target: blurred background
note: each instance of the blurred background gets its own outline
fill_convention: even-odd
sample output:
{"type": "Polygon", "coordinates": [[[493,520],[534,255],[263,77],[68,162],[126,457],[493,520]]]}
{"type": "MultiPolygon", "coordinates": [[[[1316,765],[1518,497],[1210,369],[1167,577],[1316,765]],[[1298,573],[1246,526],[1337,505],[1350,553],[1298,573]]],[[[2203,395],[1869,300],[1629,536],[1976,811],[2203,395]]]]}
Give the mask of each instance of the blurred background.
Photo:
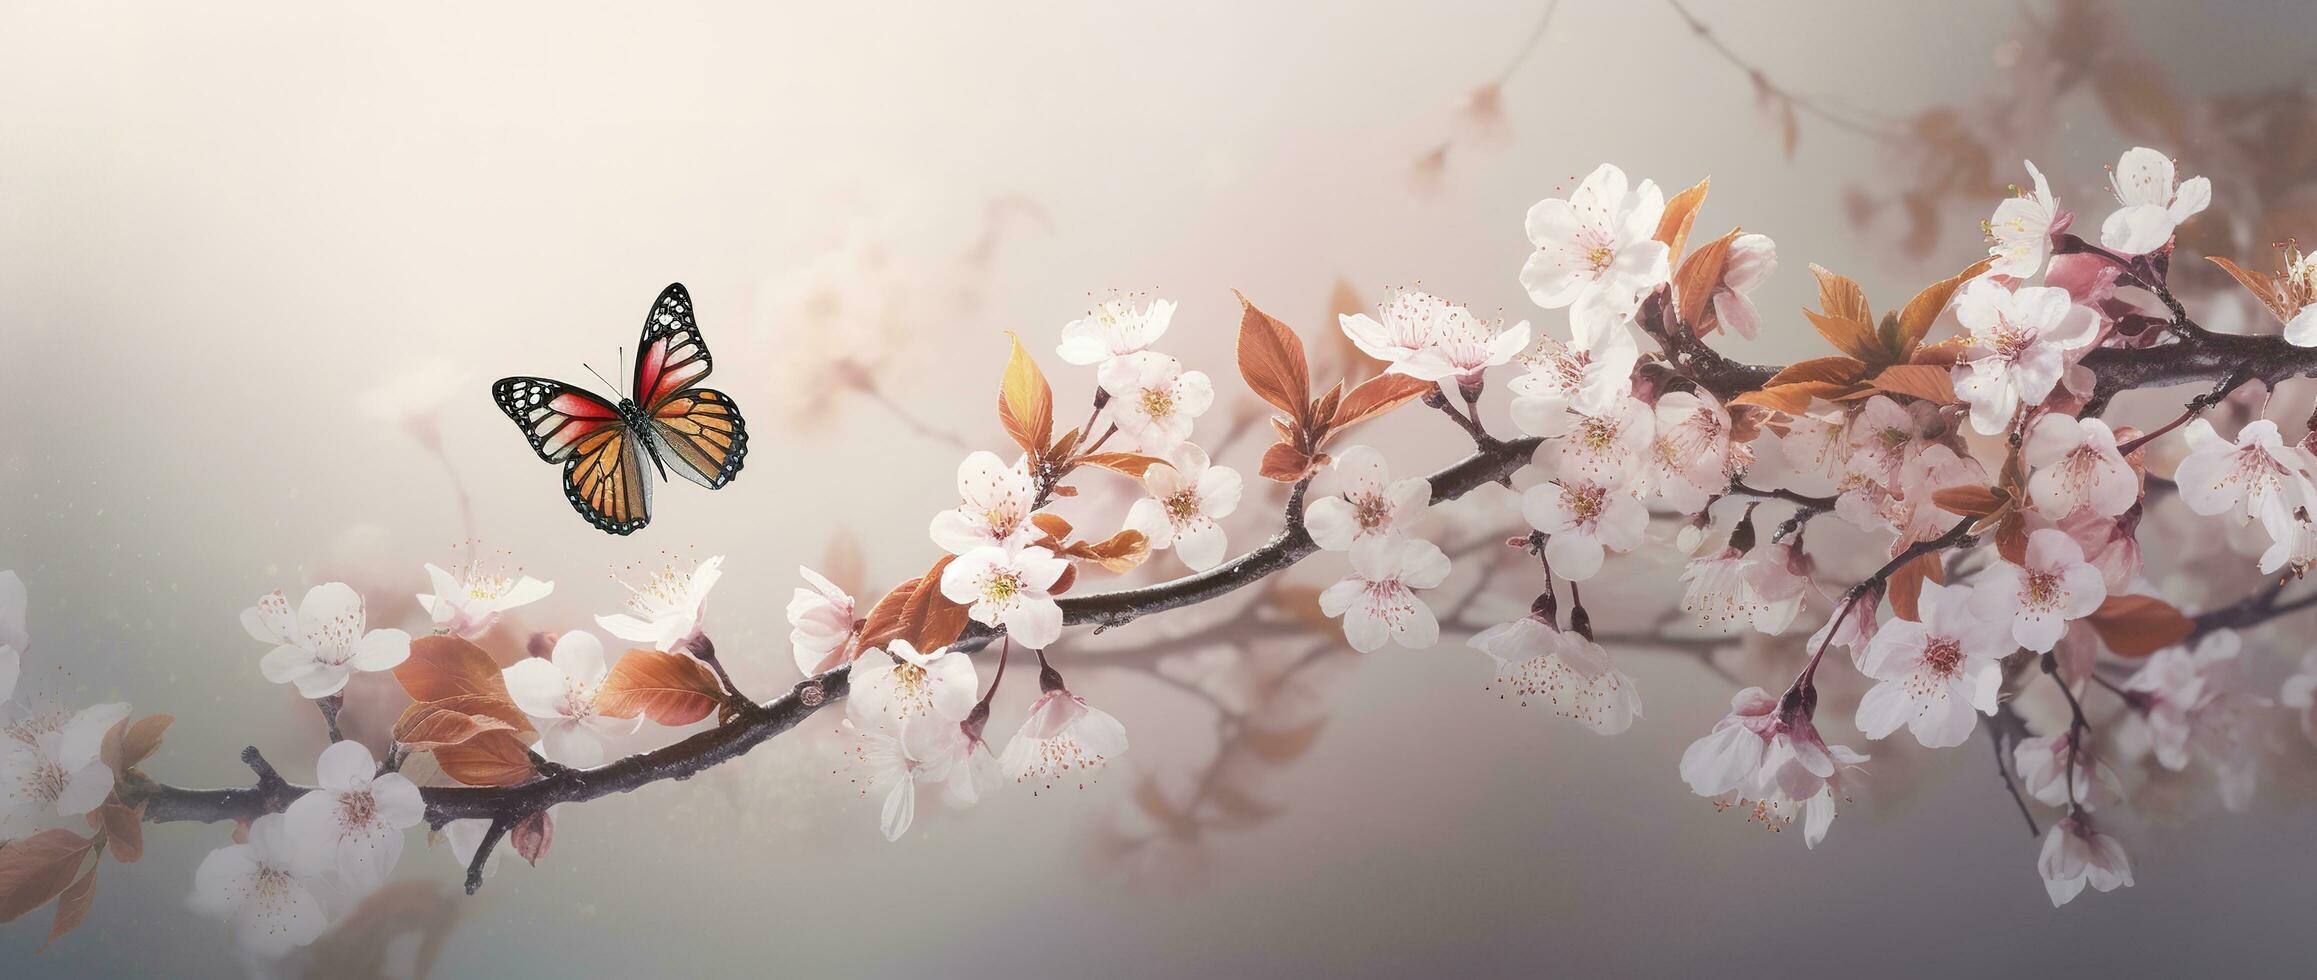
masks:
{"type": "MultiPolygon", "coordinates": [[[[0,17],[0,556],[32,589],[24,690],[75,704],[117,699],[179,718],[149,771],[178,784],[246,783],[236,752],[253,743],[302,781],[324,737],[315,713],[263,679],[236,614],[266,591],[345,579],[369,596],[372,624],[423,629],[421,564],[481,560],[556,581],[494,647],[511,658],[528,630],[580,628],[624,599],[616,579],[727,555],[707,624],[744,687],[769,695],[794,681],[781,610],[804,562],[871,598],[931,561],[925,519],[955,502],[952,470],[968,448],[1007,449],[989,403],[1014,330],[1046,366],[1070,424],[1093,386],[1050,355],[1060,326],[1113,292],[1179,300],[1165,345],[1225,393],[1194,437],[1251,478],[1262,436],[1230,360],[1236,289],[1302,331],[1328,372],[1349,366],[1333,320],[1408,284],[1566,336],[1566,318],[1531,306],[1518,284],[1525,210],[1607,159],[1673,190],[1713,177],[1701,233],[1740,224],[1779,243],[1763,338],[1723,348],[1758,362],[1809,355],[1810,261],[1851,274],[1886,308],[1983,254],[1978,227],[2031,155],[2088,222],[2107,213],[2104,166],[2140,142],[2213,179],[2219,200],[2185,245],[2268,268],[2271,241],[2317,229],[2316,6],[2288,3],[1568,3],[1549,4],[401,5],[4,4],[0,17]],[[587,530],[486,394],[499,375],[608,373],[656,291],[682,280],[753,436],[748,470],[722,493],[663,486],[651,528],[625,539],[587,530]]],[[[1789,679],[1801,639],[1738,641],[1673,626],[1679,556],[1664,546],[1617,563],[1588,597],[1641,685],[1647,717],[1612,740],[1483,690],[1491,669],[1454,629],[1434,651],[1352,655],[1310,598],[1343,564],[1322,554],[1273,586],[1056,650],[1073,687],[1126,722],[1131,753],[1086,790],[1004,793],[967,812],[928,812],[894,845],[842,769],[832,712],[704,777],[560,811],[556,846],[536,869],[513,858],[470,900],[447,847],[411,844],[389,893],[294,967],[333,976],[765,973],[888,976],[1512,973],[2277,971],[2306,957],[2309,747],[2285,723],[2253,813],[2222,815],[2209,791],[2153,785],[2117,832],[2135,859],[2138,887],[2050,908],[2027,836],[1980,740],[1938,755],[1857,740],[1845,704],[1820,716],[1877,762],[1816,852],[1689,794],[1674,766],[1740,687],[1789,679]]],[[[45,912],[0,931],[9,975],[238,974],[226,929],[185,909],[193,868],[228,828],[152,826],[143,862],[104,869],[89,926],[36,958],[45,912]]],[[[1436,510],[1426,531],[1459,565],[1433,607],[1475,627],[1518,613],[1529,572],[1492,578],[1519,518],[1502,490],[1436,510]]],[[[2223,542],[2151,526],[2180,602],[2228,601],[2257,580],[2223,542]]],[[[1452,462],[1462,437],[1438,416],[1411,410],[1365,432],[1407,474],[1452,462]]],[[[346,719],[375,745],[398,705],[391,680],[361,678],[346,719]]],[[[1236,551],[1272,532],[1278,496],[1254,492],[1229,525],[1236,551]]],[[[1833,581],[1855,580],[1879,557],[1830,533],[1817,550],[1833,581]]],[[[2248,330],[2252,308],[2196,277],[2206,325],[2248,330]]],[[[1097,473],[1070,513],[1116,517],[1130,487],[1097,473]]],[[[2307,643],[2268,633],[2251,648],[2280,669],[2307,643]]],[[[993,732],[1019,722],[1026,684],[1001,697],[993,732]]],[[[1182,573],[1168,554],[1137,579],[1182,573]]]]}

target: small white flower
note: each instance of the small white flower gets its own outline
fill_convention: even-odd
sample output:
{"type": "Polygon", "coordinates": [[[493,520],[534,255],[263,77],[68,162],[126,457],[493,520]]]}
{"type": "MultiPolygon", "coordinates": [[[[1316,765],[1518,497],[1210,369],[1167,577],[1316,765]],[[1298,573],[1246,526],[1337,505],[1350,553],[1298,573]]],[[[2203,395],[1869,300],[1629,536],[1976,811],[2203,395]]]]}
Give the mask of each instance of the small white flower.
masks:
{"type": "Polygon", "coordinates": [[[1662,500],[1682,514],[1697,514],[1710,499],[1728,488],[1731,476],[1731,422],[1727,412],[1709,393],[1671,392],[1661,395],[1653,409],[1652,440],[1644,461],[1644,483],[1653,499],[1662,500]]]}
{"type": "Polygon", "coordinates": [[[1972,591],[1973,613],[1987,622],[2010,624],[2011,638],[2021,647],[2041,653],[2051,650],[2067,630],[2067,622],[2092,615],[2108,596],[2102,572],[2085,560],[2080,545],[2064,530],[2043,527],[2030,534],[2021,565],[1998,559],[1986,569],[1972,591]]]}
{"type": "Polygon", "coordinates": [[[2037,867],[2054,907],[2063,906],[2081,893],[2087,884],[2102,893],[2134,884],[2129,858],[2114,837],[2093,831],[2087,816],[2073,815],[2055,822],[2046,832],[2037,867]]]}
{"type": "Polygon", "coordinates": [[[1168,327],[1177,304],[1158,298],[1139,311],[1129,299],[1114,298],[1101,302],[1084,318],[1072,321],[1062,328],[1056,354],[1065,362],[1076,365],[1106,365],[1112,360],[1146,350],[1162,336],[1168,327]]]}
{"type": "Polygon", "coordinates": [[[1526,320],[1503,330],[1472,315],[1468,309],[1417,290],[1400,291],[1380,309],[1380,321],[1363,314],[1346,314],[1339,317],[1340,328],[1365,354],[1391,363],[1390,371],[1434,382],[1476,380],[1487,368],[1507,363],[1528,346],[1531,334],[1526,320]]]}
{"type": "Polygon", "coordinates": [[[2023,738],[2015,746],[2013,756],[2022,789],[2031,797],[2049,806],[2062,807],[2070,805],[2071,798],[2086,811],[2122,798],[2120,784],[2115,773],[2078,736],[2064,735],[2023,738]],[[2073,774],[2073,787],[2069,786],[2071,770],[2073,774]]]}
{"type": "Polygon", "coordinates": [[[1565,474],[1557,480],[1540,483],[1523,493],[1522,513],[1532,527],[1546,534],[1545,556],[1557,574],[1573,582],[1589,579],[1602,567],[1605,549],[1624,553],[1639,545],[1648,527],[1648,508],[1624,488],[1621,479],[1603,483],[1582,475],[1565,474]]]}
{"type": "Polygon", "coordinates": [[[1729,546],[1712,555],[1691,560],[1679,579],[1688,584],[1682,607],[1695,615],[1699,625],[1726,633],[1745,624],[1766,635],[1779,635],[1792,624],[1803,604],[1809,584],[1808,578],[1796,569],[1802,560],[1790,543],[1762,543],[1746,555],[1729,546]]]}
{"type": "Polygon", "coordinates": [[[2037,470],[2027,484],[2031,501],[2047,516],[2059,521],[2084,508],[2103,517],[2115,517],[2130,509],[2139,499],[2138,477],[2120,453],[2114,434],[2103,420],[2096,418],[2079,419],[2057,412],[2042,415],[2030,430],[2023,447],[2024,461],[2037,470]]]}
{"type": "Polygon", "coordinates": [[[1333,469],[1340,491],[1311,501],[1306,510],[1305,525],[1314,542],[1327,551],[1348,551],[1361,540],[1404,536],[1430,505],[1431,483],[1424,476],[1392,481],[1384,455],[1369,446],[1353,446],[1334,455],[1333,469]]]}
{"type": "Polygon", "coordinates": [[[1467,645],[1488,655],[1496,664],[1496,683],[1526,704],[1533,700],[1547,702],[1558,715],[1577,720],[1600,735],[1623,733],[1643,711],[1637,688],[1631,676],[1619,669],[1606,649],[1576,633],[1563,631],[1533,616],[1492,627],[1470,638],[1467,645]]]}
{"type": "Polygon", "coordinates": [[[1048,668],[1041,673],[1042,694],[1033,705],[1028,717],[999,755],[999,768],[1003,775],[1018,782],[1039,782],[1049,786],[1072,775],[1098,769],[1127,752],[1128,740],[1122,724],[1114,716],[1092,706],[1063,686],[1059,675],[1048,668]]]}
{"type": "Polygon", "coordinates": [[[849,643],[856,625],[856,600],[821,574],[800,565],[798,571],[810,587],[796,588],[786,611],[793,656],[801,673],[809,678],[835,666],[833,660],[849,643]]]}
{"type": "Polygon", "coordinates": [[[851,693],[847,703],[847,717],[864,728],[888,728],[898,731],[902,723],[914,718],[961,722],[976,702],[978,681],[970,656],[953,652],[947,647],[920,654],[907,639],[894,639],[886,648],[866,651],[853,662],[850,678],[851,693]]]}
{"type": "Polygon", "coordinates": [[[2291,531],[2298,510],[2309,507],[2317,493],[2301,470],[2302,455],[2285,445],[2274,422],[2262,418],[2244,425],[2233,443],[2218,436],[2209,422],[2200,418],[2189,423],[2184,434],[2190,450],[2176,468],[2174,477],[2182,501],[2196,514],[2208,516],[2241,510],[2244,520],[2258,519],[2274,538],[2281,538],[2291,531]]]}
{"type": "Polygon", "coordinates": [[[1420,539],[1372,538],[1358,542],[1350,550],[1351,573],[1319,595],[1320,608],[1329,617],[1343,617],[1346,639],[1358,652],[1372,652],[1393,641],[1408,649],[1426,649],[1438,640],[1438,622],[1427,605],[1415,595],[1415,590],[1436,588],[1450,572],[1450,561],[1436,545],[1420,539]]]}
{"type": "Polygon", "coordinates": [[[429,615],[439,631],[472,639],[488,632],[503,612],[546,598],[552,591],[554,585],[525,576],[513,578],[484,571],[472,564],[457,576],[429,562],[425,567],[435,592],[416,596],[420,605],[429,615]]]}
{"type": "Polygon", "coordinates": [[[99,757],[105,734],[130,713],[127,703],[107,703],[82,710],[52,730],[33,731],[29,741],[18,738],[0,739],[0,841],[23,836],[61,818],[78,817],[102,804],[114,788],[115,774],[99,757]]]}
{"type": "Polygon", "coordinates": [[[1195,419],[1211,408],[1215,397],[1211,380],[1201,371],[1185,371],[1178,359],[1152,351],[1123,356],[1106,364],[1099,373],[1100,387],[1109,394],[1108,415],[1122,433],[1133,439],[1143,452],[1165,453],[1190,438],[1195,419]]]}
{"type": "Polygon", "coordinates": [[[1050,590],[1069,568],[1069,563],[1041,546],[1010,545],[979,548],[953,560],[944,571],[940,585],[943,595],[953,602],[970,605],[968,616],[976,622],[1005,628],[1011,637],[1032,649],[1043,649],[1059,638],[1064,618],[1050,590]]]}
{"type": "Polygon", "coordinates": [[[2256,791],[2260,757],[2256,735],[2260,713],[2274,706],[2270,700],[2241,690],[2240,665],[2241,637],[2225,628],[2202,637],[2193,651],[2180,645],[2159,650],[2119,686],[2135,695],[2135,722],[2160,766],[2178,773],[2198,761],[2211,768],[2223,806],[2233,813],[2247,810],[2256,791]]]}
{"type": "Polygon", "coordinates": [[[1919,601],[1920,622],[1896,618],[1880,627],[1861,660],[1860,670],[1878,681],[1862,699],[1857,712],[1857,726],[1868,738],[1881,739],[1905,725],[1926,748],[1944,748],[1961,744],[1975,730],[1977,713],[1994,713],[2002,677],[2000,660],[2014,649],[2008,623],[1985,621],[1973,613],[1970,587],[1925,582],[1919,601]]]}
{"type": "Polygon", "coordinates": [[[1549,473],[1578,475],[1588,479],[1631,485],[1640,474],[1653,441],[1655,416],[1652,408],[1635,397],[1623,397],[1603,411],[1593,412],[1573,404],[1555,420],[1545,420],[1538,435],[1544,436],[1532,460],[1549,473]]]}
{"type": "Polygon", "coordinates": [[[404,849],[404,833],[424,820],[424,802],[417,787],[400,773],[378,773],[376,759],[361,743],[349,740],[335,743],[323,752],[317,764],[317,788],[293,801],[285,812],[285,827],[294,842],[326,856],[323,867],[336,870],[360,891],[385,883],[404,849]]]}
{"type": "Polygon", "coordinates": [[[2176,170],[2172,160],[2156,150],[2138,146],[2124,153],[2111,177],[2121,207],[2104,221],[2101,232],[2102,245],[2123,255],[2140,255],[2160,249],[2171,240],[2177,226],[2208,207],[2213,193],[2208,179],[2197,177],[2176,183],[2176,170]]]}
{"type": "Polygon", "coordinates": [[[1629,189],[1627,176],[1615,165],[1603,164],[1586,177],[1569,199],[1545,199],[1527,213],[1526,231],[1535,248],[1519,276],[1534,302],[1548,309],[1572,307],[1572,320],[1588,327],[1619,321],[1630,315],[1645,291],[1670,279],[1669,248],[1653,238],[1664,208],[1663,193],[1651,180],[1629,189]]]}
{"type": "Polygon", "coordinates": [[[2023,287],[2012,291],[1991,278],[1979,278],[1964,287],[1955,304],[1956,318],[1970,333],[1969,345],[1953,371],[1956,394],[1971,406],[1972,426],[1982,434],[1996,435],[2006,431],[2020,405],[2039,405],[2049,396],[2078,352],[2097,340],[2100,321],[2095,310],[2075,304],[2067,290],[2054,287],[2023,287]]]}
{"type": "Polygon", "coordinates": [[[1774,242],[1768,236],[1750,233],[1735,238],[1727,248],[1722,280],[1711,293],[1710,304],[1716,321],[1741,337],[1751,340],[1758,335],[1761,317],[1748,295],[1766,281],[1776,268],[1777,262],[1774,242]]]}
{"type": "Polygon", "coordinates": [[[1748,804],[1749,817],[1775,829],[1801,818],[1807,848],[1822,842],[1835,816],[1844,772],[1861,767],[1869,758],[1843,746],[1826,744],[1807,711],[1783,711],[1780,700],[1755,686],[1735,693],[1729,713],[1707,734],[1691,744],[1682,755],[1678,771],[1694,793],[1711,799],[1735,794],[1738,805],[1748,804]]]}
{"type": "Polygon", "coordinates": [[[1992,260],[1987,274],[2024,280],[2040,274],[2051,257],[2053,238],[2068,226],[2069,216],[2059,210],[2046,178],[2031,161],[2022,161],[2033,182],[2032,190],[2024,190],[2000,203],[1986,227],[1992,260]]]}
{"type": "Polygon", "coordinates": [[[956,485],[962,502],[958,507],[935,514],[928,531],[934,543],[950,553],[962,555],[977,548],[1027,542],[1036,534],[1031,519],[1036,487],[1028,473],[1020,465],[1008,465],[994,453],[976,450],[960,463],[956,485]]]}
{"type": "Polygon", "coordinates": [[[197,868],[191,903],[196,910],[231,922],[238,946],[253,955],[268,960],[315,941],[330,924],[324,902],[324,860],[320,851],[299,845],[286,827],[284,815],[268,814],[251,823],[246,844],[234,844],[212,851],[197,868]]]}
{"type": "Polygon", "coordinates": [[[394,669],[409,656],[409,634],[395,628],[366,631],[363,599],[345,583],[331,582],[310,589],[294,613],[280,591],[266,595],[240,616],[246,631],[258,641],[277,644],[260,662],[260,671],[270,683],[294,683],[303,697],[317,699],[340,693],[354,671],[376,672],[394,669]]]}
{"type": "Polygon", "coordinates": [[[1567,430],[1569,410],[1599,415],[1624,402],[1632,393],[1631,375],[1640,353],[1630,331],[1618,326],[1593,338],[1580,337],[1580,343],[1566,345],[1547,335],[1541,343],[1539,353],[1528,360],[1526,371],[1507,383],[1514,395],[1509,411],[1516,426],[1530,435],[1557,435],[1567,430]]]}
{"type": "Polygon", "coordinates": [[[2285,305],[2295,310],[2284,326],[2283,337],[2289,343],[2303,347],[2317,346],[2317,253],[2303,255],[2296,246],[2287,250],[2285,268],[2277,284],[2285,305]]]}
{"type": "Polygon", "coordinates": [[[1148,495],[1132,503],[1124,520],[1124,528],[1141,532],[1153,550],[1173,548],[1186,566],[1202,572],[1222,562],[1228,544],[1219,520],[1236,510],[1243,488],[1241,476],[1231,468],[1211,465],[1205,451],[1187,442],[1170,454],[1168,463],[1149,466],[1141,480],[1148,495]]]}
{"type": "Polygon", "coordinates": [[[619,639],[648,644],[659,651],[672,651],[689,645],[700,635],[706,597],[721,575],[722,556],[713,556],[699,563],[688,575],[679,573],[672,564],[663,565],[643,586],[629,585],[631,615],[626,613],[596,616],[599,626],[619,639]]]}
{"type": "Polygon", "coordinates": [[[888,841],[898,840],[914,823],[919,784],[947,785],[952,804],[965,805],[973,801],[972,760],[960,752],[971,753],[971,741],[954,721],[917,716],[902,722],[892,728],[862,726],[848,719],[846,725],[856,737],[852,748],[853,764],[867,774],[862,794],[880,799],[880,829],[888,841]],[[963,783],[963,797],[955,788],[963,783]]]}
{"type": "Polygon", "coordinates": [[[503,671],[504,680],[515,705],[533,719],[541,735],[541,753],[553,761],[580,768],[593,767],[603,761],[604,740],[632,734],[640,728],[641,718],[618,718],[603,714],[599,704],[600,687],[610,672],[602,643],[591,632],[571,631],[558,638],[548,658],[529,657],[503,671]]]}

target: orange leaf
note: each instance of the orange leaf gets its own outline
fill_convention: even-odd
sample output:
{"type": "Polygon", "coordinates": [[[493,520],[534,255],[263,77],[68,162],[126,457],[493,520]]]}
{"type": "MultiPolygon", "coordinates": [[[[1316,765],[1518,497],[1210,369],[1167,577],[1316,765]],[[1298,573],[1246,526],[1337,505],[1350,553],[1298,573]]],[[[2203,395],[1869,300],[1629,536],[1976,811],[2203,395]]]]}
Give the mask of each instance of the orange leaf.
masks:
{"type": "Polygon", "coordinates": [[[117,775],[140,764],[156,752],[162,742],[163,735],[173,720],[172,715],[158,714],[133,721],[125,719],[107,732],[101,744],[100,757],[117,775]]]}
{"type": "Polygon", "coordinates": [[[1856,282],[1813,263],[1811,269],[1819,281],[1821,311],[1805,311],[1805,315],[1826,339],[1839,350],[1871,365],[1888,360],[1872,326],[1874,318],[1864,293],[1856,282]]]}
{"type": "Polygon", "coordinates": [[[1729,233],[1703,246],[1682,262],[1674,279],[1681,321],[1702,335],[1701,322],[1712,294],[1721,282],[1730,245],[1740,232],[1734,229],[1729,233]]]}
{"type": "Polygon", "coordinates": [[[1148,558],[1150,552],[1148,539],[1142,532],[1129,529],[1121,531],[1101,543],[1074,542],[1065,551],[1066,557],[1095,562],[1111,573],[1123,573],[1136,567],[1148,558]]]}
{"type": "Polygon", "coordinates": [[[1898,314],[1898,346],[1890,352],[1894,361],[1904,362],[1920,344],[1957,291],[1966,283],[1982,274],[1992,264],[1992,258],[1984,258],[1968,267],[1957,275],[1933,284],[1916,294],[1898,314]]]}
{"type": "Polygon", "coordinates": [[[445,774],[464,784],[474,786],[501,786],[518,784],[533,778],[535,772],[524,743],[510,731],[489,731],[465,743],[434,749],[435,759],[445,774]]]}
{"type": "Polygon", "coordinates": [[[1294,483],[1310,473],[1314,465],[1311,457],[1287,443],[1275,443],[1264,453],[1258,473],[1265,478],[1284,483],[1294,483]]]}
{"type": "MultiPolygon", "coordinates": [[[[1924,581],[1944,582],[1944,567],[1937,554],[1924,554],[1909,561],[1892,574],[1885,594],[1896,616],[1905,619],[1919,621],[1919,602],[1924,581]]],[[[1872,610],[1861,609],[1852,611],[1851,616],[1872,615],[1872,610]]]]}
{"type": "Polygon", "coordinates": [[[1045,452],[1052,434],[1052,392],[1041,371],[1019,342],[1019,338],[1010,333],[1012,352],[1002,379],[998,405],[1000,419],[1009,436],[1028,453],[1035,457],[1045,452]]]}
{"type": "Polygon", "coordinates": [[[72,885],[84,859],[96,843],[96,838],[85,838],[64,829],[51,829],[29,837],[12,840],[0,849],[0,922],[8,922],[46,904],[72,885]]]}
{"type": "Polygon", "coordinates": [[[1236,346],[1238,364],[1243,377],[1253,391],[1266,402],[1290,415],[1300,427],[1309,427],[1310,380],[1302,342],[1298,336],[1281,322],[1257,309],[1241,294],[1243,315],[1236,346]]]}
{"type": "Polygon", "coordinates": [[[1733,400],[1733,404],[1756,405],[1792,414],[1799,414],[1807,411],[1813,399],[1820,398],[1830,399],[1851,390],[1851,384],[1828,382],[1797,382],[1746,393],[1733,400]]]}
{"type": "Polygon", "coordinates": [[[1057,541],[1067,538],[1073,529],[1071,524],[1065,519],[1058,515],[1046,512],[1033,514],[1031,521],[1038,529],[1057,541]]]}
{"type": "Polygon", "coordinates": [[[471,695],[442,701],[415,703],[404,709],[393,727],[393,738],[412,751],[431,751],[446,746],[465,743],[491,730],[518,731],[517,726],[504,717],[505,712],[514,708],[511,702],[498,702],[488,696],[471,695]]]}
{"type": "Polygon", "coordinates": [[[2282,322],[2290,322],[2296,311],[2287,307],[2274,281],[2268,274],[2243,268],[2227,258],[2216,256],[2207,256],[2208,260],[2226,272],[2282,322]]]}
{"type": "Polygon", "coordinates": [[[1959,400],[1953,389],[1950,369],[1931,365],[1898,364],[1886,368],[1872,379],[1873,386],[1885,392],[1910,396],[1937,404],[1957,404],[1959,400]]]}
{"type": "Polygon", "coordinates": [[[143,844],[141,828],[144,806],[142,802],[134,807],[124,805],[116,799],[109,799],[89,815],[91,827],[102,831],[106,841],[106,849],[119,863],[133,863],[141,857],[143,844]]]}
{"type": "Polygon", "coordinates": [[[1990,487],[1973,485],[1952,487],[1936,490],[1933,494],[1933,503],[1939,508],[1962,516],[1983,517],[1994,513],[2008,501],[2008,496],[1990,487]]]}
{"type": "Polygon", "coordinates": [[[962,634],[968,623],[968,606],[951,600],[941,591],[940,582],[953,557],[945,555],[934,564],[921,581],[926,584],[910,596],[904,615],[911,631],[903,634],[919,651],[930,651],[948,646],[962,634]]]}
{"type": "Polygon", "coordinates": [[[1139,480],[1150,466],[1165,463],[1159,457],[1133,452],[1108,452],[1082,457],[1079,462],[1107,469],[1139,480]]]}
{"type": "Polygon", "coordinates": [[[1763,385],[1764,389],[1785,385],[1806,382],[1838,383],[1846,386],[1862,380],[1866,371],[1866,365],[1857,359],[1839,355],[1809,359],[1786,366],[1763,385]]]}
{"type": "Polygon", "coordinates": [[[1710,177],[1666,200],[1659,224],[1652,238],[1669,246],[1669,261],[1679,264],[1697,212],[1707,197],[1710,181],[1710,177]]]}
{"type": "Polygon", "coordinates": [[[2147,595],[2112,595],[2087,620],[2112,652],[2121,657],[2143,657],[2187,639],[2194,631],[2194,621],[2163,600],[2147,595]]]}
{"type": "Polygon", "coordinates": [[[1813,263],[1809,267],[1818,280],[1822,312],[1831,317],[1862,322],[1871,322],[1873,318],[1871,307],[1861,287],[1853,280],[1813,263]]]}
{"type": "Polygon", "coordinates": [[[641,715],[661,725],[678,726],[695,723],[713,713],[723,699],[722,687],[712,671],[697,660],[683,654],[641,648],[628,650],[614,665],[596,694],[598,710],[611,717],[628,718],[641,715]]]}
{"type": "Polygon", "coordinates": [[[1364,381],[1347,393],[1327,421],[1327,431],[1331,437],[1352,426],[1390,412],[1434,390],[1436,384],[1403,374],[1386,373],[1364,381]]]}
{"type": "Polygon", "coordinates": [[[46,939],[37,952],[43,952],[58,939],[80,927],[93,905],[93,895],[98,865],[92,863],[85,872],[60,894],[51,929],[46,939]]]}
{"type": "Polygon", "coordinates": [[[500,668],[487,653],[470,641],[453,635],[430,635],[414,639],[409,657],[394,669],[395,677],[414,701],[427,702],[471,695],[493,696],[511,702],[500,668]]]}
{"type": "Polygon", "coordinates": [[[924,580],[912,579],[899,584],[876,604],[865,618],[860,644],[862,649],[880,648],[895,635],[899,635],[903,627],[903,619],[909,600],[924,580]]]}

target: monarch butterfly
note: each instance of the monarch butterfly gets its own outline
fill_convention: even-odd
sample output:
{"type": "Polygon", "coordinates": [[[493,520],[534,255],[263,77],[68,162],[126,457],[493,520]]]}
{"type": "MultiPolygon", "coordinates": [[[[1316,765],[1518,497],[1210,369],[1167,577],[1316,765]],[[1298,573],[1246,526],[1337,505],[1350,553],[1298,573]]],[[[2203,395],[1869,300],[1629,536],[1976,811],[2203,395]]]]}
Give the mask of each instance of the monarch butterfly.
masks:
{"type": "Polygon", "coordinates": [[[691,299],[682,283],[672,283],[658,295],[642,329],[630,393],[616,404],[570,385],[538,377],[508,377],[493,384],[494,401],[515,422],[541,460],[563,464],[567,500],[594,527],[617,536],[632,533],[649,523],[652,485],[644,466],[647,459],[665,480],[670,463],[684,477],[713,491],[731,482],[742,468],[746,450],[746,427],[733,400],[718,390],[694,386],[709,375],[713,362],[695,321],[691,299]]]}

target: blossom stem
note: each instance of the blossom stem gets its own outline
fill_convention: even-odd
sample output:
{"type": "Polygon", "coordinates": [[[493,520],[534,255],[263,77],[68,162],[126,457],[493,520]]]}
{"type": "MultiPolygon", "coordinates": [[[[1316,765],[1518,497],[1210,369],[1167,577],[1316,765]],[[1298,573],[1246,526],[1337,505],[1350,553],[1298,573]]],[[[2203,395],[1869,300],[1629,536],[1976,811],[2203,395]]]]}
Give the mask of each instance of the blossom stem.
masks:
{"type": "Polygon", "coordinates": [[[317,699],[315,702],[325,722],[329,739],[333,744],[345,740],[339,722],[339,714],[343,707],[345,700],[344,692],[317,699]]]}
{"type": "Polygon", "coordinates": [[[2228,397],[2234,390],[2250,380],[2249,373],[2245,368],[2229,373],[2212,390],[2189,401],[2181,415],[2160,427],[2126,442],[2118,447],[2119,455],[2128,455],[2157,438],[2185,424],[2228,397]]]}
{"type": "Polygon", "coordinates": [[[2006,749],[2005,731],[2006,727],[2016,728],[2020,723],[2007,704],[1999,708],[1999,719],[2008,719],[2009,725],[1991,723],[1987,728],[1994,751],[1996,767],[2007,791],[2029,828],[2031,837],[2040,836],[2041,832],[2013,773],[2006,749]]]}
{"type": "Polygon", "coordinates": [[[1889,578],[1905,565],[1917,558],[1953,547],[1968,547],[1973,540],[1970,529],[1976,518],[1966,517],[1938,538],[1916,542],[1891,559],[1875,573],[1846,592],[1844,601],[1827,627],[1827,634],[1795,680],[1785,696],[1790,699],[1805,699],[1809,697],[1816,670],[1844,620],[1860,602],[1869,589],[1887,585],[1889,578]]]}

